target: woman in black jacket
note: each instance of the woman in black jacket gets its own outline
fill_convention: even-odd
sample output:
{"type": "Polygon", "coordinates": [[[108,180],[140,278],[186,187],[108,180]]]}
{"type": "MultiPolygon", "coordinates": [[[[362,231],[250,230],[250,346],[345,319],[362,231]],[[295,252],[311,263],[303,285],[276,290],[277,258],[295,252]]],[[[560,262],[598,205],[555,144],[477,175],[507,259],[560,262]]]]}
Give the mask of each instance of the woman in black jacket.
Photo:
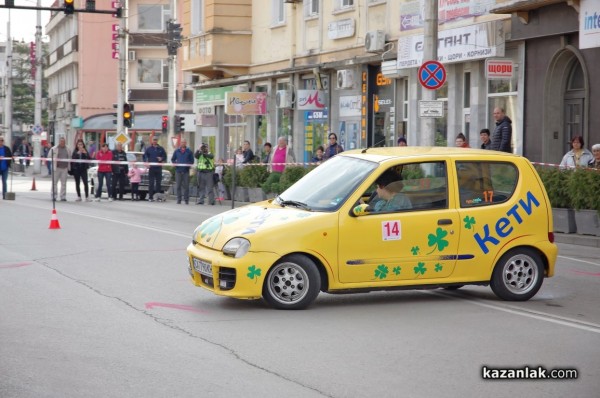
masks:
{"type": "MultiPolygon", "coordinates": [[[[87,172],[89,166],[89,162],[73,162],[71,166],[71,172],[75,179],[76,189],[78,197],[75,201],[82,201],[80,189],[80,181],[83,181],[85,195],[85,199],[87,202],[91,201],[89,198],[89,192],[87,172]]],[[[84,141],[80,139],[77,142],[76,147],[72,155],[72,159],[77,160],[89,161],[90,157],[85,145],[84,141]]]]}

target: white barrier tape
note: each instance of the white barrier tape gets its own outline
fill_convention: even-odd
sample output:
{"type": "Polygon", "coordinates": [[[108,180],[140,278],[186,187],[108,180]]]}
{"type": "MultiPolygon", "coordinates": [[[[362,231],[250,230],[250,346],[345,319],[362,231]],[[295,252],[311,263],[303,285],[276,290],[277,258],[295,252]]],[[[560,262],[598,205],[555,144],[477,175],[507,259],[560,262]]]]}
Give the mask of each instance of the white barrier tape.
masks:
{"type": "MultiPolygon", "coordinates": [[[[46,157],[30,157],[16,156],[11,158],[7,157],[0,157],[0,160],[8,159],[17,160],[37,160],[61,162],[76,163],[101,164],[118,165],[122,164],[126,165],[130,165],[134,164],[146,166],[163,166],[186,167],[194,167],[195,163],[193,164],[172,163],[168,162],[162,163],[138,161],[118,161],[78,159],[62,159],[46,157]]],[[[309,162],[304,163],[297,162],[293,163],[236,163],[236,166],[268,166],[273,165],[296,166],[318,165],[321,163],[309,162]]],[[[233,166],[233,163],[229,163],[215,163],[215,166],[223,165],[224,166],[233,166]]]]}

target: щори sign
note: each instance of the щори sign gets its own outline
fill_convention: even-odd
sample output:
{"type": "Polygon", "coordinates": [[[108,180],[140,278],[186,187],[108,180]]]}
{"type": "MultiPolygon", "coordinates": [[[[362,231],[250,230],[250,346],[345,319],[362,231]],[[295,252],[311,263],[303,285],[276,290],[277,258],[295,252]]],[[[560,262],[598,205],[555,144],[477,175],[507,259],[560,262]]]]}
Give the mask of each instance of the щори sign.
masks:
{"type": "Polygon", "coordinates": [[[428,61],[423,63],[419,69],[418,74],[419,81],[423,87],[432,90],[436,90],[443,86],[446,80],[446,71],[444,67],[440,62],[436,61],[428,61]]]}

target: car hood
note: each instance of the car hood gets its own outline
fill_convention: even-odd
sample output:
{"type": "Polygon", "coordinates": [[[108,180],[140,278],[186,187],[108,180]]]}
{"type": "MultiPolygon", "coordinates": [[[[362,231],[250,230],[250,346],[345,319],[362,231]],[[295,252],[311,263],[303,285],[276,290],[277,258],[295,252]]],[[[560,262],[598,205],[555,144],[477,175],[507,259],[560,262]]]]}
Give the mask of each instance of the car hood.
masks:
{"type": "Polygon", "coordinates": [[[314,226],[320,223],[316,221],[330,213],[311,212],[291,207],[284,207],[264,202],[231,210],[208,219],[197,228],[194,237],[195,241],[204,246],[220,250],[226,242],[235,237],[244,237],[252,242],[252,250],[261,251],[267,249],[275,252],[277,246],[273,243],[279,237],[278,230],[287,229],[281,233],[290,233],[290,223],[294,223],[294,229],[304,231],[309,225],[314,226]],[[269,234],[268,238],[264,239],[264,234],[269,234]]]}

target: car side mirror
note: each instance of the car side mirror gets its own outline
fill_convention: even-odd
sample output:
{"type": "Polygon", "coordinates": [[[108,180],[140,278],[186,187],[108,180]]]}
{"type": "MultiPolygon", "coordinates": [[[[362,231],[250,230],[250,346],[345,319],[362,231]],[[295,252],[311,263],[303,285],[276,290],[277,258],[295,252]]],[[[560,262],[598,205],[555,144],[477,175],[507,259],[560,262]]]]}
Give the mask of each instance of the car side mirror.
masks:
{"type": "Polygon", "coordinates": [[[372,211],[372,209],[369,205],[365,204],[359,204],[355,206],[354,206],[352,210],[351,211],[351,215],[355,217],[358,217],[366,215],[372,211]]]}

